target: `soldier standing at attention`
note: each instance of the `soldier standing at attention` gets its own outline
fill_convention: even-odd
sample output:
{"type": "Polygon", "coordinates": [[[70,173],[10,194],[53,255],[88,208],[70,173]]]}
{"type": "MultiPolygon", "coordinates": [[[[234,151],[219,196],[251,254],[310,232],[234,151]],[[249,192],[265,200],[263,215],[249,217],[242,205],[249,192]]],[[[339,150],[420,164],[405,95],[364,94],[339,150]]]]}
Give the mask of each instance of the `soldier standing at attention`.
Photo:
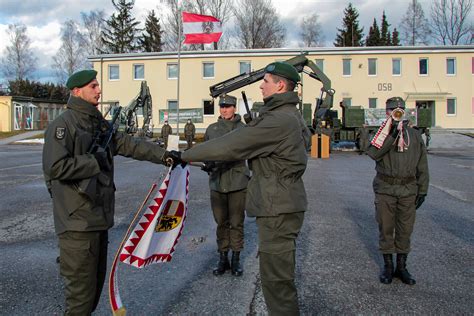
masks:
{"type": "Polygon", "coordinates": [[[172,127],[169,125],[167,120],[166,120],[163,125],[161,131],[161,135],[163,139],[164,143],[164,148],[167,149],[168,141],[168,136],[172,134],[172,127]]]}
{"type": "Polygon", "coordinates": [[[179,161],[225,161],[248,160],[252,175],[247,188],[246,205],[247,216],[255,217],[258,229],[258,239],[260,272],[263,293],[270,315],[299,315],[297,292],[294,280],[295,276],[295,242],[301,228],[307,206],[306,194],[302,178],[307,164],[307,152],[310,146],[310,133],[296,105],[300,102],[298,96],[294,89],[300,78],[296,68],[284,62],[273,62],[266,67],[263,82],[260,86],[265,104],[260,108],[259,115],[244,127],[194,147],[182,153],[171,151],[170,155],[179,161]]]}
{"type": "MultiPolygon", "coordinates": [[[[379,228],[379,248],[384,258],[384,270],[380,277],[380,283],[390,284],[393,277],[397,277],[405,284],[413,285],[417,282],[410,274],[406,267],[407,256],[410,251],[410,239],[415,221],[416,211],[422,204],[427,194],[429,182],[429,175],[426,149],[419,131],[409,126],[407,120],[399,121],[393,120],[390,132],[379,149],[372,145],[368,148],[368,155],[376,161],[376,168],[377,173],[373,181],[373,186],[375,197],[376,218],[379,228]],[[397,259],[395,272],[392,256],[396,252],[397,259]]],[[[391,115],[393,110],[399,108],[405,110],[405,101],[401,98],[395,97],[387,100],[386,104],[387,116],[391,115]]]]}
{"type": "Polygon", "coordinates": [[[195,126],[192,122],[191,119],[188,119],[186,125],[185,123],[184,131],[185,137],[187,144],[187,149],[191,148],[193,144],[192,145],[195,135],[195,126]]]}
{"type": "MultiPolygon", "coordinates": [[[[203,170],[208,171],[209,175],[210,194],[213,213],[217,226],[216,232],[218,251],[220,255],[218,265],[213,271],[214,275],[221,275],[230,268],[233,276],[241,276],[243,272],[240,263],[240,253],[243,248],[244,242],[244,229],[245,207],[246,188],[250,177],[250,173],[244,160],[229,162],[207,162],[203,170]],[[229,264],[228,254],[228,250],[232,250],[231,264],[229,264]]],[[[204,139],[206,141],[217,138],[234,130],[239,129],[245,126],[242,122],[239,114],[236,114],[236,98],[230,95],[220,96],[219,104],[220,110],[220,116],[217,122],[210,125],[206,130],[204,139]]]]}
{"type": "Polygon", "coordinates": [[[114,224],[114,173],[113,156],[118,154],[136,159],[162,164],[168,156],[167,152],[156,144],[141,142],[122,132],[115,132],[108,147],[93,154],[87,153],[97,133],[104,134],[108,131],[109,125],[97,108],[101,93],[95,70],[82,70],[70,76],[66,85],[71,91],[66,110],[48,126],[45,135],[45,142],[43,152],[43,170],[47,188],[53,200],[53,207],[55,230],[59,240],[60,258],[60,273],[65,280],[66,311],[64,315],[90,315],[95,309],[99,301],[106,274],[108,231],[114,224]],[[84,183],[93,190],[81,191],[84,183]]]}

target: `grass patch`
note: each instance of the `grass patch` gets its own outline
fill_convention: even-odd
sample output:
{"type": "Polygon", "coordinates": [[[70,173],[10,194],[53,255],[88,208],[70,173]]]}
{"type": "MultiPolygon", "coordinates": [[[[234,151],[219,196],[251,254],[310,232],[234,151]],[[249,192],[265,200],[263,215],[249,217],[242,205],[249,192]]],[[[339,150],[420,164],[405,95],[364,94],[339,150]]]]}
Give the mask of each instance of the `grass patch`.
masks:
{"type": "Polygon", "coordinates": [[[0,132],[0,139],[3,139],[14,136],[24,133],[24,131],[11,131],[9,132],[0,132]]]}

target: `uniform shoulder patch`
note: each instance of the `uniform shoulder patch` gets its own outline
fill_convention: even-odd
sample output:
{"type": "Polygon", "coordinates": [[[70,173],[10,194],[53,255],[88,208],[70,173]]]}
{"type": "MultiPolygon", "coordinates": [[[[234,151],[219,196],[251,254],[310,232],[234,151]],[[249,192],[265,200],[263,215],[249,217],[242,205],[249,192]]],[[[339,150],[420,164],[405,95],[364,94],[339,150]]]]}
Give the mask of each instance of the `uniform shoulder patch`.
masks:
{"type": "Polygon", "coordinates": [[[66,128],[64,127],[56,127],[55,134],[56,139],[60,140],[64,139],[66,132],[66,128]]]}

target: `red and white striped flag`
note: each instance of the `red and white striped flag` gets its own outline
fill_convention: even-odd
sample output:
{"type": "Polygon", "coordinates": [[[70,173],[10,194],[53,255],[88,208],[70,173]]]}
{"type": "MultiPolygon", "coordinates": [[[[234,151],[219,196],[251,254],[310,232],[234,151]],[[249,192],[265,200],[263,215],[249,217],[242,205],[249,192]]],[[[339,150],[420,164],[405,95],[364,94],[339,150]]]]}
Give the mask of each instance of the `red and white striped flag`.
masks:
{"type": "Polygon", "coordinates": [[[216,18],[212,16],[195,14],[186,12],[182,12],[183,24],[183,33],[185,36],[184,44],[206,44],[216,42],[218,42],[222,34],[222,25],[221,21],[216,18]]]}
{"type": "Polygon", "coordinates": [[[183,168],[179,165],[172,170],[170,169],[167,175],[155,196],[121,250],[120,255],[116,257],[113,263],[109,279],[109,295],[111,307],[114,315],[125,315],[125,308],[122,303],[117,282],[117,259],[123,262],[138,268],[142,268],[150,264],[171,261],[176,245],[184,227],[188,202],[189,174],[189,166],[183,168]]]}

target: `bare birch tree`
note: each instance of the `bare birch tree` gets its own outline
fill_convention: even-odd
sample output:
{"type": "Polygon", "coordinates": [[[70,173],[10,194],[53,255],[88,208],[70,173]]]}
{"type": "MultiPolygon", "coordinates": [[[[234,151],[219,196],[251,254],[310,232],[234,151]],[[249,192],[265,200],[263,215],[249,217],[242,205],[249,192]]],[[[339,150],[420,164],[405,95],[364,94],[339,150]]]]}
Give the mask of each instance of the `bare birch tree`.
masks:
{"type": "Polygon", "coordinates": [[[321,25],[318,21],[319,17],[317,13],[310,14],[312,15],[303,17],[302,21],[300,25],[300,32],[299,34],[301,38],[302,42],[302,47],[308,47],[321,46],[322,44],[323,38],[321,25]]]}
{"type": "Polygon", "coordinates": [[[414,46],[421,45],[428,45],[430,41],[430,30],[427,18],[425,18],[423,10],[420,4],[417,0],[412,0],[408,7],[404,17],[402,19],[399,29],[401,30],[402,38],[405,44],[414,46]]]}
{"type": "Polygon", "coordinates": [[[279,47],[283,46],[285,41],[286,31],[282,24],[274,6],[272,5],[271,0],[240,0],[235,6],[234,13],[236,20],[236,34],[239,44],[245,48],[251,49],[254,48],[266,48],[279,47]]]}
{"type": "Polygon", "coordinates": [[[81,12],[82,26],[81,32],[83,36],[86,50],[87,54],[91,56],[101,54],[101,48],[103,45],[101,34],[104,28],[105,14],[103,10],[95,10],[88,13],[84,12],[81,12]]]}
{"type": "Polygon", "coordinates": [[[31,41],[27,35],[27,28],[25,25],[17,24],[10,24],[8,27],[7,33],[10,44],[11,45],[6,47],[6,52],[1,64],[3,73],[6,78],[12,80],[24,80],[35,71],[37,59],[34,54],[30,46],[31,41]]]}
{"type": "Polygon", "coordinates": [[[61,46],[56,54],[53,58],[53,69],[55,70],[57,78],[61,83],[65,83],[68,77],[78,70],[79,70],[87,65],[87,53],[85,47],[85,42],[81,33],[79,32],[77,24],[72,20],[67,20],[61,28],[61,46]]]}
{"type": "Polygon", "coordinates": [[[469,15],[472,8],[472,0],[436,0],[432,3],[431,10],[431,24],[434,35],[441,44],[446,45],[470,44],[473,28],[472,21],[469,20],[469,15]]]}

